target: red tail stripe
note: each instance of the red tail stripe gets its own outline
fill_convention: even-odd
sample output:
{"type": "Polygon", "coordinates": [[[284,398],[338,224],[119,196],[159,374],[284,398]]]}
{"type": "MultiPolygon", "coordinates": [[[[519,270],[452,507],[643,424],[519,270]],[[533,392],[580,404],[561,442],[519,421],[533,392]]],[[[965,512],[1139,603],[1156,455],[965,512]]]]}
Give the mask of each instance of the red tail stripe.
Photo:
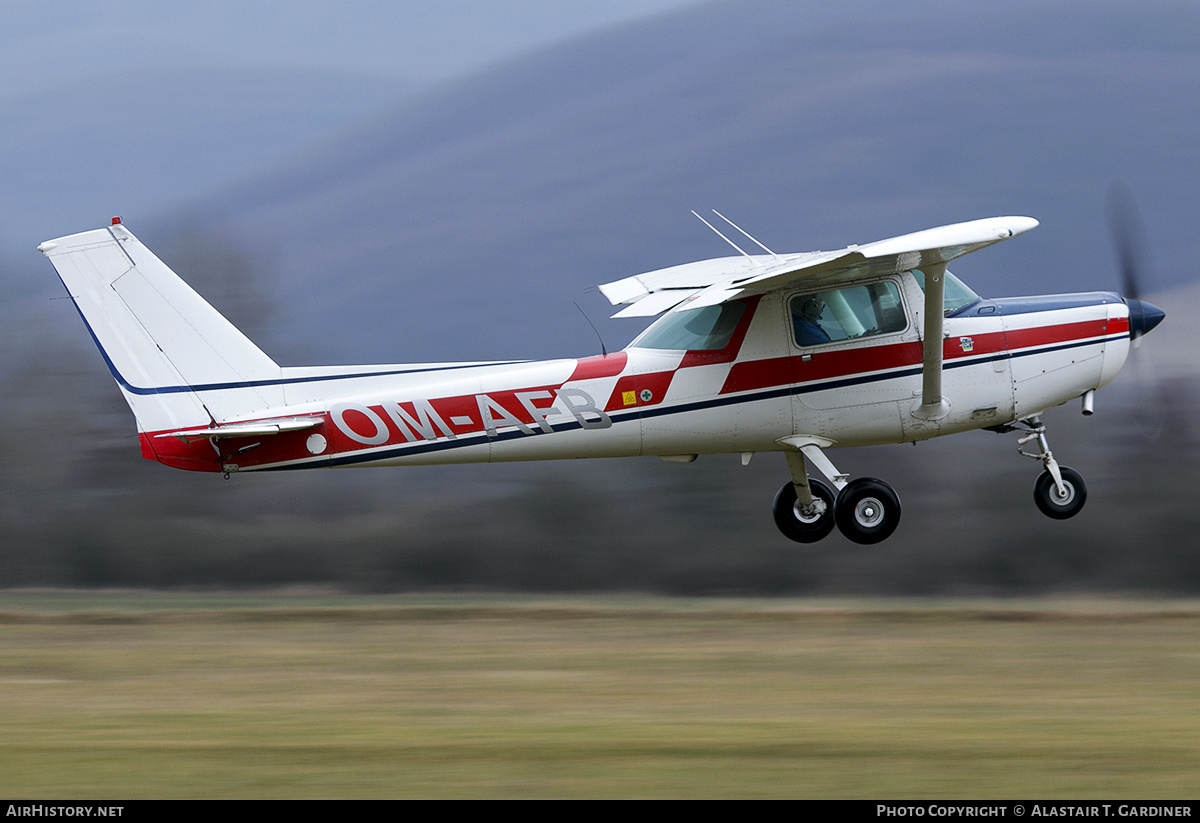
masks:
{"type": "Polygon", "coordinates": [[[626,366],[628,357],[625,350],[611,354],[584,358],[577,360],[576,367],[567,382],[601,378],[615,376],[621,373],[626,366]]]}

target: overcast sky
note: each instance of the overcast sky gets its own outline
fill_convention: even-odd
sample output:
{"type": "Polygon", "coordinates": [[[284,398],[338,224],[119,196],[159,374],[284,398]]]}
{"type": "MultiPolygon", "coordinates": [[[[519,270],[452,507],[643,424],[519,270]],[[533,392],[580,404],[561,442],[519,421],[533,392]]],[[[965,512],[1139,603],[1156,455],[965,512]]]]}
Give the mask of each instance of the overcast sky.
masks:
{"type": "Polygon", "coordinates": [[[156,211],[206,190],[219,188],[354,125],[429,85],[486,70],[488,66],[564,41],[697,5],[701,0],[379,0],[283,0],[164,3],[159,0],[4,0],[0,42],[0,153],[8,165],[0,196],[15,212],[0,233],[0,256],[21,256],[45,234],[70,232],[121,206],[156,211]]]}
{"type": "Polygon", "coordinates": [[[274,0],[247,3],[236,0],[211,0],[205,3],[164,3],[159,0],[55,0],[6,0],[0,35],[0,66],[4,80],[0,96],[28,93],[82,76],[156,67],[220,67],[325,69],[423,81],[446,79],[555,41],[696,4],[700,0],[505,0],[355,0],[333,3],[322,0],[274,0]]]}

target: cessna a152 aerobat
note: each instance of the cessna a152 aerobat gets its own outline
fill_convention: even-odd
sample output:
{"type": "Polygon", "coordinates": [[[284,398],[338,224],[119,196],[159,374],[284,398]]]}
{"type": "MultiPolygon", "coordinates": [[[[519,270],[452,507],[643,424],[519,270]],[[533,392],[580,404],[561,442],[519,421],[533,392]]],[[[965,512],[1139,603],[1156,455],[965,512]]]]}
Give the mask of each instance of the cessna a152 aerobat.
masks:
{"type": "Polygon", "coordinates": [[[659,317],[623,351],[578,359],[298,368],[278,365],[187,285],[114,218],[110,226],[45,242],[39,246],[57,271],[136,418],[142,456],[176,468],[224,473],[348,466],[408,465],[651,455],[686,463],[701,454],[783,452],[791,478],[773,500],[776,525],[791,540],[814,543],[836,527],[850,540],[866,544],[883,541],[895,530],[902,510],[896,492],[882,480],[841,474],[826,453],[834,447],[910,442],[976,429],[1019,433],[1018,450],[1045,465],[1035,484],[1035,502],[1050,518],[1067,519],[1081,510],[1087,494],[1081,475],[1055,461],[1039,413],[1079,397],[1090,415],[1095,391],[1109,383],[1123,366],[1133,341],[1160,322],[1164,312],[1132,295],[1103,292],[983,300],[947,270],[949,261],[1037,227],[1029,217],[998,217],[944,226],[832,252],[776,254],[727,220],[765,252],[739,255],[701,261],[632,276],[599,287],[622,317],[659,317]],[[808,475],[810,463],[827,482],[808,475]]]}

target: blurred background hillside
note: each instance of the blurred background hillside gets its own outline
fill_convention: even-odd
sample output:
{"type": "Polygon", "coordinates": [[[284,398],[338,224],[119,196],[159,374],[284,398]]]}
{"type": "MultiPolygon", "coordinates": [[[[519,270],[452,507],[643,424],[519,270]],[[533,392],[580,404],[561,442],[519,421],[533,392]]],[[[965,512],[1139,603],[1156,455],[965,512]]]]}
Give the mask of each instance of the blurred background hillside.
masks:
{"type": "Polygon", "coordinates": [[[215,4],[185,12],[134,1],[91,5],[15,3],[0,42],[4,225],[0,230],[0,391],[9,412],[0,433],[0,585],[169,586],[335,585],[363,589],[643,590],[673,593],[785,593],[992,594],[1075,591],[1200,593],[1197,551],[1197,281],[1192,262],[1200,189],[1200,8],[1185,2],[1018,2],[978,8],[950,2],[789,3],[776,0],[634,3],[481,2],[315,4],[215,4]],[[1138,198],[1153,259],[1144,291],[1169,314],[1085,419],[1074,403],[1046,415],[1055,454],[1089,480],[1089,506],[1071,522],[1044,519],[1030,498],[1039,465],[1016,455],[1014,437],[980,432],[929,443],[838,452],[840,468],[893,482],[906,507],[897,535],[876,548],[855,547],[836,534],[815,547],[791,545],[774,530],[769,501],[788,475],[780,455],[707,457],[687,466],[650,459],[217,477],[174,472],[140,458],[132,418],[48,263],[33,250],[42,239],[102,226],[113,213],[281,364],[587,356],[599,346],[570,301],[579,300],[612,348],[624,345],[642,326],[613,320],[593,284],[726,251],[687,211],[717,207],[778,251],[836,248],[936,225],[998,214],[1030,214],[1043,222],[1037,231],[962,261],[954,270],[985,296],[1118,288],[1104,196],[1117,178],[1138,198]]]}

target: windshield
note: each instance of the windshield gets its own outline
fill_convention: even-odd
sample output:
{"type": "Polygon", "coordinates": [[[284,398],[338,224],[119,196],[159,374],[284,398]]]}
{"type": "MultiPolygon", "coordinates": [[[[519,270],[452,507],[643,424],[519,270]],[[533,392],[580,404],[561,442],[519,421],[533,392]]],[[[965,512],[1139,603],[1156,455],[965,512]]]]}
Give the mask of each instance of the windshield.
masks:
{"type": "Polygon", "coordinates": [[[731,302],[718,305],[669,313],[650,327],[630,345],[639,348],[681,350],[722,350],[729,342],[747,306],[741,302],[731,302]]]}
{"type": "MultiPolygon", "coordinates": [[[[982,299],[960,280],[947,270],[945,276],[944,291],[943,314],[950,315],[982,299]]],[[[925,289],[925,274],[918,270],[913,270],[912,273],[921,289],[925,289]]]]}

